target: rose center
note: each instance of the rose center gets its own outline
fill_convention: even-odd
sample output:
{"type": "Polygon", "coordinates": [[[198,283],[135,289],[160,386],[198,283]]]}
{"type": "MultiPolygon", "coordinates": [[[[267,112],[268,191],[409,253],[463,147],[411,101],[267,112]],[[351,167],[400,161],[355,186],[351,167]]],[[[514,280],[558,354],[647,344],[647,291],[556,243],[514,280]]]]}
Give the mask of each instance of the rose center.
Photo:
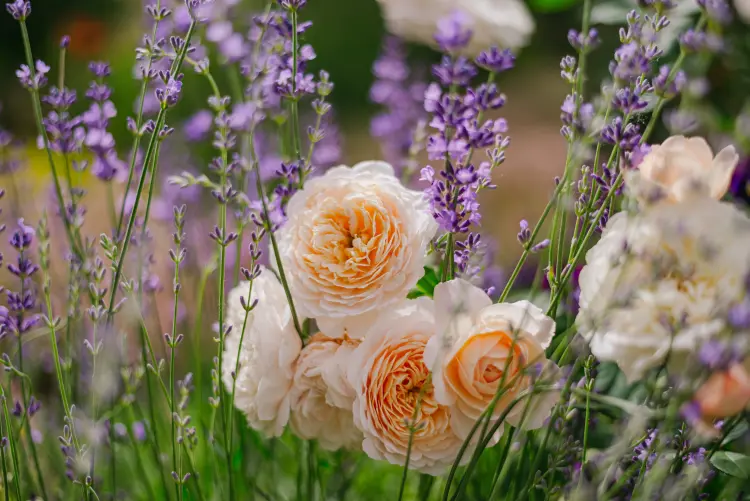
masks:
{"type": "Polygon", "coordinates": [[[495,365],[491,364],[484,369],[483,378],[487,383],[493,383],[500,379],[502,375],[502,370],[495,365]]]}

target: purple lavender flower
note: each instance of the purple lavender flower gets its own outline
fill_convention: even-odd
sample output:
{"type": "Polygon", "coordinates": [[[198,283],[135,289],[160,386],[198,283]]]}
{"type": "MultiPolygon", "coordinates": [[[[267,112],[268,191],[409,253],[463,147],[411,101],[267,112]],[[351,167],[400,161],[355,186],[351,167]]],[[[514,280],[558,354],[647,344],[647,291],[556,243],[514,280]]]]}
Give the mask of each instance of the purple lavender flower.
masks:
{"type": "Polygon", "coordinates": [[[190,141],[200,141],[207,138],[211,130],[213,123],[213,114],[208,110],[203,109],[197,112],[185,123],[183,128],[186,138],[190,141]]]}
{"type": "Polygon", "coordinates": [[[24,21],[30,16],[31,12],[31,2],[28,0],[13,0],[15,1],[6,4],[6,8],[13,18],[18,21],[24,21]]]}
{"type": "Polygon", "coordinates": [[[449,16],[438,21],[437,26],[437,31],[434,36],[435,40],[443,51],[448,52],[453,52],[461,50],[467,46],[472,37],[472,30],[470,29],[471,19],[464,11],[456,10],[449,16]]]}
{"type": "Polygon", "coordinates": [[[709,19],[721,24],[728,24],[733,20],[732,11],[728,4],[725,0],[697,0],[698,4],[704,11],[709,19]]]}
{"type": "Polygon", "coordinates": [[[488,50],[481,52],[477,57],[475,63],[480,67],[495,73],[500,73],[513,68],[515,61],[515,57],[509,49],[500,50],[496,47],[493,47],[488,50]]]}
{"type": "Polygon", "coordinates": [[[16,75],[21,84],[24,88],[37,90],[45,86],[47,82],[46,74],[50,72],[50,67],[40,60],[36,61],[34,69],[29,68],[29,66],[22,64],[19,70],[16,71],[16,75]]]}
{"type": "Polygon", "coordinates": [[[750,157],[744,157],[739,163],[734,171],[729,190],[729,192],[734,198],[750,204],[750,157]]]}
{"type": "Polygon", "coordinates": [[[712,371],[721,370],[726,370],[729,366],[738,361],[739,358],[734,347],[729,343],[718,340],[709,340],[703,344],[700,348],[698,356],[699,360],[703,366],[712,371]]]}
{"type": "Polygon", "coordinates": [[[182,89],[182,81],[183,75],[181,74],[173,76],[169,71],[164,72],[160,72],[160,77],[165,86],[163,87],[156,88],[155,95],[163,107],[171,107],[175,105],[179,99],[182,89]]]}
{"type": "Polygon", "coordinates": [[[426,115],[421,104],[424,95],[425,83],[413,79],[406,59],[401,41],[394,37],[388,37],[384,43],[383,50],[380,57],[373,65],[373,72],[376,78],[370,90],[370,99],[383,107],[384,111],[373,118],[370,127],[371,134],[380,140],[380,145],[385,159],[397,169],[406,167],[410,150],[414,142],[414,134],[419,122],[425,119],[426,115]]]}

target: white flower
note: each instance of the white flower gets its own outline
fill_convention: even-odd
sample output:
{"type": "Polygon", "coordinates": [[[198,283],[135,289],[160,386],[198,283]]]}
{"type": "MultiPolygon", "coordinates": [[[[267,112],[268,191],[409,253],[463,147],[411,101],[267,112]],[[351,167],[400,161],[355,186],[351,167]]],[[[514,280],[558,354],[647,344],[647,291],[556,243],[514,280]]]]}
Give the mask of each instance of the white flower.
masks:
{"type": "Polygon", "coordinates": [[[291,408],[290,424],[294,432],[300,437],[307,440],[317,439],[322,448],[328,450],[360,447],[362,440],[362,434],[354,425],[352,411],[354,391],[347,379],[346,364],[352,352],[361,342],[348,337],[340,338],[331,338],[319,333],[311,337],[298,359],[293,386],[290,392],[291,408]]]}
{"type": "Polygon", "coordinates": [[[437,23],[457,11],[464,13],[470,22],[470,27],[473,31],[473,36],[465,52],[473,57],[492,46],[514,49],[526,46],[535,28],[534,19],[522,1],[518,0],[378,0],[388,27],[391,32],[405,39],[431,45],[436,45],[434,37],[437,29],[437,23]]]}
{"type": "Polygon", "coordinates": [[[423,297],[403,304],[385,314],[373,325],[360,346],[353,352],[349,365],[348,377],[356,394],[353,408],[355,425],[364,433],[363,450],[369,457],[400,465],[405,463],[410,434],[410,424],[419,401],[409,467],[435,476],[442,473],[454,462],[462,442],[451,428],[451,410],[436,401],[433,387],[430,383],[430,374],[423,360],[425,346],[435,330],[435,314],[432,300],[423,297]]]}
{"type": "Polygon", "coordinates": [[[384,162],[361,162],[352,168],[342,166],[331,169],[323,176],[309,180],[303,189],[292,196],[287,208],[288,220],[278,233],[279,249],[297,308],[302,315],[315,318],[321,330],[330,336],[340,336],[344,329],[359,333],[371,324],[378,310],[401,301],[422,275],[427,245],[436,232],[437,227],[422,193],[405,188],[394,175],[392,167],[384,162]]]}
{"type": "Polygon", "coordinates": [[[735,168],[739,160],[739,156],[733,146],[727,146],[714,157],[711,148],[703,138],[697,137],[672,136],[661,144],[652,146],[650,151],[644,158],[638,170],[627,172],[626,183],[635,196],[647,200],[655,195],[664,197],[671,203],[683,201],[694,195],[709,196],[718,200],[722,198],[728,189],[735,168]]]}
{"type": "Polygon", "coordinates": [[[750,24],[750,0],[735,0],[734,3],[737,11],[740,17],[745,23],[750,24]]]}
{"type": "Polygon", "coordinates": [[[586,255],[586,265],[580,273],[580,311],[577,321],[580,331],[591,344],[591,351],[601,360],[615,361],[630,381],[640,378],[647,370],[658,366],[668,359],[670,370],[681,370],[702,343],[723,332],[727,309],[744,295],[744,279],[750,267],[750,220],[734,206],[705,197],[693,199],[688,203],[660,204],[648,207],[638,214],[619,213],[610,220],[600,240],[586,255]]]}
{"type": "Polygon", "coordinates": [[[263,269],[260,275],[253,281],[251,298],[248,302],[258,301],[257,306],[249,313],[242,337],[246,313],[240,301],[241,297],[248,297],[248,282],[242,283],[230,292],[227,304],[227,323],[233,328],[225,339],[225,348],[223,357],[222,378],[227,390],[227,399],[235,392],[234,405],[246,415],[250,426],[270,436],[280,436],[289,419],[290,409],[289,391],[292,385],[295,363],[302,347],[300,339],[294,328],[283,287],[271,271],[263,269]],[[240,365],[235,381],[232,376],[238,360],[240,365]]]}
{"type": "Polygon", "coordinates": [[[452,407],[451,424],[461,438],[467,437],[474,424],[494,399],[502,384],[504,389],[494,408],[493,417],[497,419],[504,415],[507,423],[528,429],[541,427],[559,397],[559,392],[552,391],[540,393],[509,408],[512,401],[532,392],[532,367],[545,368],[545,380],[555,372],[556,367],[546,359],[544,349],[549,346],[555,331],[555,322],[529,301],[494,304],[482,290],[461,279],[456,279],[436,286],[434,293],[438,331],[430,340],[425,351],[425,362],[432,372],[436,401],[452,407]]]}

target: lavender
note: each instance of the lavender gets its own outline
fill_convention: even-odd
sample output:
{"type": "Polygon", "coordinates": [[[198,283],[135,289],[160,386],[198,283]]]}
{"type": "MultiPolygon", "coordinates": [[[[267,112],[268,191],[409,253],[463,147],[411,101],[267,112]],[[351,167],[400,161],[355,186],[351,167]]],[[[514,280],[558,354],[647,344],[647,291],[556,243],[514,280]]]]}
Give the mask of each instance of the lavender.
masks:
{"type": "Polygon", "coordinates": [[[6,4],[6,9],[15,20],[20,21],[24,21],[30,16],[31,12],[31,2],[28,0],[13,0],[15,1],[6,4]]]}
{"type": "Polygon", "coordinates": [[[415,134],[419,125],[427,117],[422,105],[424,97],[425,85],[414,77],[408,65],[402,41],[394,37],[388,37],[383,44],[382,53],[373,66],[373,73],[376,79],[370,90],[370,99],[384,109],[372,119],[370,127],[371,134],[379,139],[384,159],[398,169],[413,169],[414,146],[418,146],[415,140],[415,134]]]}

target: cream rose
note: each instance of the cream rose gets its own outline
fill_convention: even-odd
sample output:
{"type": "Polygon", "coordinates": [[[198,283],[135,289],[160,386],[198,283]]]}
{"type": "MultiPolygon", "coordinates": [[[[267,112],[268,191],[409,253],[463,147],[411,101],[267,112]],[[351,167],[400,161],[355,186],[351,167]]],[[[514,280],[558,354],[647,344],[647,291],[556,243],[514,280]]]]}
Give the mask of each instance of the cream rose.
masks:
{"type": "Polygon", "coordinates": [[[750,0],[735,0],[734,4],[738,13],[740,17],[746,24],[750,24],[750,0]]]}
{"type": "Polygon", "coordinates": [[[422,193],[405,188],[394,175],[392,167],[386,163],[373,161],[358,164],[351,168],[342,166],[331,169],[323,176],[309,180],[304,189],[292,196],[287,208],[288,220],[278,233],[278,243],[285,271],[299,312],[305,316],[314,317],[322,331],[331,336],[340,336],[345,328],[353,332],[363,332],[376,316],[376,310],[391,306],[402,300],[422,275],[427,245],[438,229],[422,193]]]}
{"type": "Polygon", "coordinates": [[[637,214],[619,213],[609,221],[600,241],[587,253],[586,264],[579,277],[580,293],[577,325],[582,335],[589,341],[592,352],[602,361],[615,361],[630,381],[638,380],[649,370],[668,360],[670,370],[680,372],[704,342],[724,332],[728,309],[745,295],[743,279],[750,270],[750,220],[734,206],[707,197],[693,199],[689,202],[649,206],[637,214]]]}
{"type": "Polygon", "coordinates": [[[695,194],[706,195],[718,200],[722,198],[727,191],[735,168],[739,160],[739,156],[733,146],[727,146],[714,157],[711,148],[703,138],[697,137],[672,136],[661,144],[652,146],[650,151],[644,158],[638,169],[627,173],[626,183],[637,198],[648,199],[656,195],[664,198],[671,203],[683,201],[695,194]]]}
{"type": "Polygon", "coordinates": [[[465,15],[473,32],[473,36],[466,50],[467,54],[474,56],[492,46],[515,49],[526,45],[535,29],[534,19],[524,3],[519,0],[378,0],[389,30],[404,39],[434,46],[438,22],[458,11],[465,15]]]}
{"type": "Polygon", "coordinates": [[[432,372],[436,399],[440,403],[452,407],[451,426],[463,438],[467,437],[472,427],[489,405],[503,384],[504,392],[497,402],[493,414],[496,419],[507,411],[506,422],[528,429],[540,428],[559,397],[559,392],[554,391],[539,393],[526,400],[521,400],[510,410],[510,402],[524,395],[532,395],[533,372],[543,368],[545,376],[552,376],[556,368],[553,363],[547,361],[544,350],[550,343],[555,331],[554,321],[528,301],[494,304],[482,290],[463,280],[458,279],[437,285],[434,292],[437,325],[439,329],[430,340],[425,351],[425,362],[432,372]]]}
{"type": "Polygon", "coordinates": [[[292,388],[290,392],[291,410],[290,424],[293,431],[301,438],[308,440],[316,439],[324,450],[334,450],[342,448],[354,449],[362,445],[362,434],[354,425],[352,411],[354,392],[346,377],[346,362],[360,342],[347,336],[343,338],[331,338],[319,333],[311,337],[298,359],[292,388]]]}
{"type": "Polygon", "coordinates": [[[223,358],[222,377],[229,399],[235,390],[234,405],[246,415],[249,425],[269,436],[280,436],[289,419],[290,411],[289,391],[292,385],[295,363],[303,346],[295,330],[283,288],[271,271],[263,269],[258,277],[253,280],[251,299],[247,302],[258,301],[257,306],[250,313],[242,335],[246,312],[240,301],[241,297],[247,298],[249,288],[247,282],[242,283],[230,292],[227,303],[227,323],[233,328],[226,337],[223,358]],[[233,377],[238,357],[240,366],[234,379],[233,377]]]}
{"type": "Polygon", "coordinates": [[[370,329],[361,345],[353,352],[349,365],[348,377],[355,391],[353,411],[355,425],[364,433],[363,450],[369,457],[399,465],[405,464],[410,434],[410,424],[418,405],[409,466],[413,469],[435,475],[443,473],[454,461],[462,442],[451,427],[451,409],[437,402],[428,369],[423,360],[425,346],[435,329],[434,307],[430,298],[420,298],[405,303],[383,315],[370,329]]]}

